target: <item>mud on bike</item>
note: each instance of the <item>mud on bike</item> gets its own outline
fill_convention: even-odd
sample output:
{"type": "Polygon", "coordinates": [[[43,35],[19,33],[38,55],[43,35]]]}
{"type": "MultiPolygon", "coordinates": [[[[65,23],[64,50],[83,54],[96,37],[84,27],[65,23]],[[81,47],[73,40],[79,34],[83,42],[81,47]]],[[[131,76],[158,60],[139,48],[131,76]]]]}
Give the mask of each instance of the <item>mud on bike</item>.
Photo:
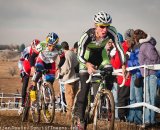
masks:
{"type": "Polygon", "coordinates": [[[55,95],[54,90],[52,86],[52,84],[54,80],[54,76],[49,74],[47,74],[48,70],[42,70],[42,76],[37,83],[37,85],[36,90],[33,90],[33,86],[31,86],[28,90],[26,95],[24,107],[22,115],[22,121],[26,121],[28,119],[29,113],[30,111],[32,118],[33,122],[36,123],[40,122],[41,112],[42,109],[43,116],[46,123],[52,123],[54,119],[55,113],[55,95]],[[34,99],[33,95],[37,96],[34,99]]]}

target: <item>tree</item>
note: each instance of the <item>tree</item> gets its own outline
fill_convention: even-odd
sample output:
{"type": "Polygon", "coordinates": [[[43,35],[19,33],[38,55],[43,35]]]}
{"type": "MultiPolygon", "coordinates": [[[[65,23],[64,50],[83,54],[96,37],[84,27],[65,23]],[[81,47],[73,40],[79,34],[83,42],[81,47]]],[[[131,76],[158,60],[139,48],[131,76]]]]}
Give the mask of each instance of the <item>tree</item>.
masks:
{"type": "Polygon", "coordinates": [[[25,48],[25,44],[21,44],[19,48],[19,51],[22,52],[23,52],[23,51],[25,48]]]}

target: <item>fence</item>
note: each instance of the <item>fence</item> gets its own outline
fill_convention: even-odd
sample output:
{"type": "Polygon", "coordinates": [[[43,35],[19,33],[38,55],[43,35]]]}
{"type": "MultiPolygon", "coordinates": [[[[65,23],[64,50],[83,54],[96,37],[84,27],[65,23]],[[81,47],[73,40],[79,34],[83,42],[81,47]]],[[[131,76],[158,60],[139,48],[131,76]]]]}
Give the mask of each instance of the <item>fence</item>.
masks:
{"type": "MultiPolygon", "coordinates": [[[[9,94],[4,93],[0,93],[0,111],[3,110],[18,110],[21,105],[21,94],[7,93],[9,94]]],[[[56,107],[55,110],[57,111],[61,111],[61,106],[59,97],[56,97],[55,106],[56,107]]]]}
{"type": "MultiPolygon", "coordinates": [[[[146,76],[144,76],[144,91],[143,89],[144,93],[143,97],[144,101],[140,103],[137,103],[126,106],[120,107],[115,107],[118,108],[130,108],[143,107],[143,125],[144,123],[144,119],[145,113],[144,115],[145,108],[147,108],[154,111],[158,113],[160,113],[160,108],[157,107],[149,104],[147,103],[146,102],[146,76]]],[[[127,71],[135,70],[134,69],[144,68],[144,75],[146,75],[146,69],[155,70],[160,70],[160,64],[156,64],[154,65],[145,65],[133,67],[129,67],[128,66],[127,71]]],[[[115,70],[115,72],[122,72],[122,69],[117,69],[119,70],[115,70]]]]}
{"type": "Polygon", "coordinates": [[[21,94],[7,93],[9,94],[1,93],[0,94],[0,110],[18,110],[21,104],[20,99],[21,101],[21,94]]]}

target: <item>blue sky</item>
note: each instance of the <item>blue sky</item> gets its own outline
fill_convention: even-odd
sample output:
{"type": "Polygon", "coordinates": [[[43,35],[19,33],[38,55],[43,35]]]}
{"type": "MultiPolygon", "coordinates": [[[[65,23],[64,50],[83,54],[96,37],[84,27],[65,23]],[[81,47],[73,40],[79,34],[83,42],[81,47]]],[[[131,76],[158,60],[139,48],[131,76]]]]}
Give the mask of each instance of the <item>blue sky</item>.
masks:
{"type": "Polygon", "coordinates": [[[157,42],[157,47],[160,51],[160,30],[159,26],[160,20],[160,13],[159,9],[160,5],[160,0],[56,0],[0,0],[0,44],[19,44],[23,43],[28,44],[34,39],[37,38],[41,40],[45,40],[45,38],[49,32],[56,32],[60,38],[60,42],[65,41],[69,42],[72,47],[74,42],[78,41],[83,32],[92,27],[94,27],[93,18],[94,14],[100,11],[105,11],[111,15],[113,20],[113,24],[112,25],[116,27],[118,32],[124,33],[127,29],[131,28],[136,29],[142,29],[148,33],[152,36],[156,38],[157,42]]]}

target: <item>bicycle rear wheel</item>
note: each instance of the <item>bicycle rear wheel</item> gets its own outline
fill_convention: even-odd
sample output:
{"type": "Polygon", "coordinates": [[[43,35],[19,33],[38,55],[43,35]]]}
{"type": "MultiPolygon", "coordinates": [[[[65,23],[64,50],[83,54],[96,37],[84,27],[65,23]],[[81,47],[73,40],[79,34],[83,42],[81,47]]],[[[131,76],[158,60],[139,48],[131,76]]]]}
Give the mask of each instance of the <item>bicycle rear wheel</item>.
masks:
{"type": "Polygon", "coordinates": [[[25,100],[25,104],[22,114],[22,122],[29,120],[28,119],[30,106],[30,100],[29,93],[27,93],[25,100]]]}
{"type": "Polygon", "coordinates": [[[93,126],[93,130],[100,130],[98,129],[105,130],[114,130],[114,126],[115,114],[115,107],[113,95],[109,90],[104,90],[102,93],[100,100],[99,100],[97,105],[95,109],[94,121],[93,126]]]}
{"type": "Polygon", "coordinates": [[[48,82],[46,83],[41,86],[42,88],[42,109],[44,118],[47,124],[48,123],[52,123],[54,119],[55,113],[55,95],[54,90],[51,83],[48,82]]]}

